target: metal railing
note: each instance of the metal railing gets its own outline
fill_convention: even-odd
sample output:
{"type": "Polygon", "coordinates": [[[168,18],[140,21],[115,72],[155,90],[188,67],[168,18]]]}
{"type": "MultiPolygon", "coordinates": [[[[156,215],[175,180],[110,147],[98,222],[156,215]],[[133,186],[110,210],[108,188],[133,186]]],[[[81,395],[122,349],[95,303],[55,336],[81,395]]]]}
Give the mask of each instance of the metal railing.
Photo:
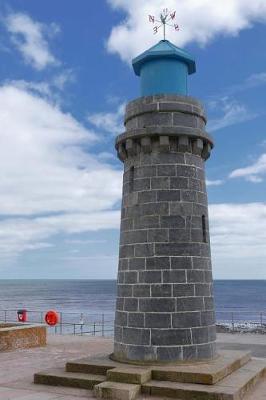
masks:
{"type": "MultiPolygon", "coordinates": [[[[47,326],[49,334],[71,334],[76,335],[107,336],[112,336],[114,332],[114,313],[97,313],[92,314],[72,312],[58,312],[59,316],[59,322],[56,326],[52,327],[47,326]]],[[[260,311],[244,309],[239,310],[235,309],[218,309],[216,312],[217,325],[220,331],[229,332],[251,332],[266,333],[266,311],[260,311]]],[[[45,323],[45,317],[46,311],[40,310],[27,310],[27,323],[36,324],[45,323]]],[[[8,323],[18,323],[17,312],[19,310],[11,309],[0,309],[0,322],[2,321],[8,323]]]]}
{"type": "MultiPolygon", "coordinates": [[[[113,314],[102,313],[100,314],[90,314],[70,312],[58,312],[59,318],[59,323],[53,327],[47,326],[49,333],[56,334],[90,335],[95,336],[112,336],[114,329],[114,321],[113,314]]],[[[27,310],[27,319],[26,323],[35,324],[45,323],[45,315],[47,311],[39,310],[27,310]]],[[[18,321],[17,312],[19,310],[11,309],[0,309],[0,321],[7,323],[24,323],[18,321]]]]}
{"type": "Polygon", "coordinates": [[[239,310],[233,309],[224,309],[222,310],[216,310],[217,325],[220,329],[220,331],[243,332],[251,332],[266,333],[266,311],[243,309],[239,310]]]}

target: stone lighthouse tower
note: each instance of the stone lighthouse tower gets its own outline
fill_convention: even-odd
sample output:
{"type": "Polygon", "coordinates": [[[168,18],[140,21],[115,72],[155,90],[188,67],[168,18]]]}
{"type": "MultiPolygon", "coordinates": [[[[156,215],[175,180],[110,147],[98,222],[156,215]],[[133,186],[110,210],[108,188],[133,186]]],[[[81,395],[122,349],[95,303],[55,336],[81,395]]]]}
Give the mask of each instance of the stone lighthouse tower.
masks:
{"type": "Polygon", "coordinates": [[[117,137],[116,144],[119,159],[124,163],[123,196],[122,203],[120,247],[115,325],[114,359],[127,362],[164,362],[209,360],[215,357],[215,342],[216,338],[211,259],[209,238],[208,207],[205,179],[205,162],[209,157],[213,145],[212,140],[205,131],[206,117],[201,102],[187,95],[187,76],[195,72],[195,62],[190,55],[166,40],[162,41],[132,61],[135,74],[140,77],[141,89],[141,97],[130,102],[127,106],[125,116],[125,132],[117,137]]]}
{"type": "MultiPolygon", "coordinates": [[[[133,60],[133,68],[141,83],[141,97],[127,104],[125,116],[125,132],[117,137],[116,146],[120,160],[124,163],[124,176],[121,221],[121,228],[114,343],[113,354],[102,349],[100,355],[67,362],[65,370],[61,368],[35,373],[34,383],[93,389],[97,399],[134,400],[142,393],[142,399],[147,396],[185,400],[238,400],[246,398],[247,391],[253,389],[257,382],[265,377],[266,361],[251,359],[251,352],[220,350],[217,355],[215,347],[216,336],[208,221],[208,205],[206,191],[204,166],[213,146],[211,139],[205,131],[206,117],[200,103],[195,99],[187,96],[187,76],[195,72],[195,62],[191,56],[168,41],[164,40],[133,60]]],[[[261,387],[253,395],[254,400],[260,397],[261,387]]],[[[162,24],[165,17],[161,14],[162,24]]]]}

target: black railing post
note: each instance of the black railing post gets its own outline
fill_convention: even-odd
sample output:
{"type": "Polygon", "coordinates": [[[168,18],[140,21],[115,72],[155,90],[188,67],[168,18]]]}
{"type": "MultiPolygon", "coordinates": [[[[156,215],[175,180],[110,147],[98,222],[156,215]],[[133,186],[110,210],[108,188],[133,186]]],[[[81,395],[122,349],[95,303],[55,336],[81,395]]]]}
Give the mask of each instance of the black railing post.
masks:
{"type": "Polygon", "coordinates": [[[63,314],[64,313],[60,312],[60,333],[62,336],[63,330],[63,321],[62,323],[63,319],[63,314]]]}
{"type": "Polygon", "coordinates": [[[81,337],[83,334],[83,330],[84,320],[84,316],[82,312],[80,315],[80,329],[81,337]]]}
{"type": "Polygon", "coordinates": [[[102,315],[102,337],[104,337],[105,330],[104,329],[105,327],[104,326],[105,322],[104,313],[102,315]]]}
{"type": "Polygon", "coordinates": [[[231,316],[232,328],[233,332],[235,329],[234,319],[234,315],[233,311],[231,316]]]}

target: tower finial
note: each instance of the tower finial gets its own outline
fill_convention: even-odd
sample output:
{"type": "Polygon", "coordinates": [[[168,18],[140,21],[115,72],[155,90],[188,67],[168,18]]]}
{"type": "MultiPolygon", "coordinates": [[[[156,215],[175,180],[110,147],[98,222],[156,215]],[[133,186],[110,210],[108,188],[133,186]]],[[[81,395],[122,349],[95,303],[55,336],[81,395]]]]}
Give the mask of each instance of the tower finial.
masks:
{"type": "Polygon", "coordinates": [[[166,40],[166,25],[167,25],[174,28],[176,30],[174,31],[179,31],[179,25],[175,23],[172,24],[168,22],[170,22],[175,20],[176,16],[176,11],[170,11],[166,8],[165,7],[160,14],[160,19],[156,19],[155,16],[149,15],[149,22],[156,24],[153,28],[154,34],[157,34],[160,28],[163,27],[163,40],[166,40]]]}

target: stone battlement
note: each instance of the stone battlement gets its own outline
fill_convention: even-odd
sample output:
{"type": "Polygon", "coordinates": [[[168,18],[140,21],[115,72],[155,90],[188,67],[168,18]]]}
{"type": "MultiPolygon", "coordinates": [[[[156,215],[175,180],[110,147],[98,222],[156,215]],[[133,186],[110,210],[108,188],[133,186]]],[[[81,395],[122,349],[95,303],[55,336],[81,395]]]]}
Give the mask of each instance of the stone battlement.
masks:
{"type": "Polygon", "coordinates": [[[190,97],[184,96],[163,95],[159,96],[142,97],[129,103],[126,109],[124,124],[125,122],[126,132],[118,136],[116,142],[116,148],[118,152],[118,156],[121,161],[141,153],[160,152],[179,152],[196,154],[200,156],[205,160],[209,158],[211,150],[213,147],[213,139],[205,132],[205,127],[207,120],[203,107],[198,101],[190,97]]]}

